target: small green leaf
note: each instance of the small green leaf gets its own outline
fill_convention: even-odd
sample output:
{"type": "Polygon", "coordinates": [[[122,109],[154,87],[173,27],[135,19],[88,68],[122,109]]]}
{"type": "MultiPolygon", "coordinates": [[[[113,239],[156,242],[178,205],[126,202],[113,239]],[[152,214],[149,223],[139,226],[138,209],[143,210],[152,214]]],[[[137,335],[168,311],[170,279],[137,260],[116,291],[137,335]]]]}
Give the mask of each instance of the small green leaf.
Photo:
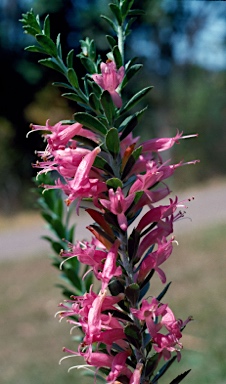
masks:
{"type": "Polygon", "coordinates": [[[99,111],[100,107],[100,102],[96,95],[93,93],[91,93],[89,97],[89,103],[91,107],[94,111],[99,111]]]}
{"type": "Polygon", "coordinates": [[[93,82],[92,85],[93,90],[96,96],[99,98],[101,97],[103,90],[96,82],[93,82]]]}
{"type": "Polygon", "coordinates": [[[66,88],[72,90],[73,90],[73,86],[72,88],[69,84],[62,82],[55,82],[51,84],[54,86],[66,88]]]}
{"type": "Polygon", "coordinates": [[[73,68],[73,61],[74,53],[74,49],[72,49],[72,51],[71,49],[67,55],[66,59],[67,67],[69,68],[73,68]]]}
{"type": "Polygon", "coordinates": [[[90,59],[93,61],[95,61],[96,57],[96,48],[94,40],[92,39],[90,42],[88,56],[89,54],[90,59]]]}
{"type": "Polygon", "coordinates": [[[130,29],[132,25],[137,18],[135,17],[131,17],[125,27],[124,32],[125,36],[127,36],[131,33],[131,29],[130,29]]]}
{"type": "Polygon", "coordinates": [[[92,131],[103,134],[104,136],[107,132],[107,130],[104,124],[103,124],[95,117],[85,112],[78,112],[74,114],[74,116],[75,120],[84,126],[91,129],[92,131]]]}
{"type": "Polygon", "coordinates": [[[74,69],[73,68],[69,68],[67,72],[68,79],[70,83],[74,88],[79,89],[79,87],[78,78],[76,73],[74,69]]]}
{"type": "Polygon", "coordinates": [[[161,301],[164,296],[168,290],[171,284],[171,282],[169,282],[162,291],[157,297],[157,300],[160,301],[161,301]]]}
{"type": "Polygon", "coordinates": [[[112,175],[114,174],[112,169],[109,164],[106,160],[99,156],[97,156],[94,161],[94,164],[93,164],[96,168],[101,169],[112,175]]]}
{"type": "Polygon", "coordinates": [[[117,43],[115,39],[111,36],[110,35],[106,35],[106,37],[108,41],[110,47],[112,50],[114,46],[118,44],[117,43]]]}
{"type": "Polygon", "coordinates": [[[116,63],[117,69],[118,69],[123,65],[122,58],[121,54],[117,45],[115,46],[114,47],[112,51],[115,63],[116,63]]]}
{"type": "Polygon", "coordinates": [[[130,260],[131,260],[135,259],[139,243],[140,239],[140,235],[134,228],[130,236],[129,235],[128,244],[128,252],[130,260]]]}
{"type": "Polygon", "coordinates": [[[134,95],[124,107],[122,107],[120,112],[123,113],[127,112],[127,111],[133,107],[153,88],[153,86],[150,86],[143,89],[134,95]]]}
{"type": "Polygon", "coordinates": [[[101,18],[108,22],[108,23],[116,33],[118,32],[116,24],[108,17],[104,15],[100,15],[101,18]]]}
{"type": "Polygon", "coordinates": [[[144,13],[146,12],[140,9],[132,9],[134,10],[130,10],[128,13],[128,16],[138,16],[146,14],[144,13]]]}
{"type": "Polygon", "coordinates": [[[46,54],[45,50],[42,48],[38,46],[32,45],[34,46],[29,46],[25,48],[25,50],[31,52],[35,52],[39,53],[46,54]]]}
{"type": "Polygon", "coordinates": [[[78,102],[83,103],[84,103],[84,101],[81,97],[74,93],[65,93],[61,95],[66,98],[74,101],[80,103],[78,102]]]}
{"type": "Polygon", "coordinates": [[[57,50],[56,46],[52,40],[53,39],[51,39],[45,35],[41,34],[37,34],[36,37],[37,42],[45,49],[46,53],[53,57],[57,58],[57,50]]]}
{"type": "MultiPolygon", "coordinates": [[[[145,376],[147,377],[151,377],[151,376],[157,367],[158,365],[159,359],[159,355],[160,354],[156,353],[147,360],[147,363],[145,369],[145,376]]],[[[149,348],[150,349],[151,345],[149,348]]],[[[148,353],[150,352],[149,350],[148,353]]]]}
{"type": "Polygon", "coordinates": [[[118,187],[122,188],[123,186],[123,184],[121,180],[117,178],[111,178],[107,180],[106,183],[108,187],[109,188],[113,188],[115,191],[118,187]]]}
{"type": "Polygon", "coordinates": [[[169,368],[176,359],[176,356],[174,356],[164,364],[159,371],[154,377],[152,380],[152,382],[153,384],[157,384],[160,377],[164,376],[163,375],[169,368]]]}
{"type": "Polygon", "coordinates": [[[116,296],[121,293],[124,293],[124,282],[119,279],[121,278],[113,278],[110,282],[108,286],[109,289],[112,295],[112,296],[116,296]]]}
{"type": "Polygon", "coordinates": [[[144,66],[141,64],[136,64],[130,67],[129,68],[126,72],[124,77],[120,88],[123,89],[127,84],[130,79],[144,66]]]}
{"type": "Polygon", "coordinates": [[[112,124],[114,116],[115,116],[115,108],[114,104],[112,100],[112,98],[109,92],[105,90],[102,94],[101,97],[101,103],[104,110],[105,115],[110,125],[112,124]]]}
{"type": "Polygon", "coordinates": [[[129,135],[137,125],[141,117],[145,111],[146,111],[147,107],[145,108],[131,116],[127,117],[121,124],[119,128],[119,132],[123,131],[120,137],[120,141],[122,140],[129,135]]]}
{"type": "Polygon", "coordinates": [[[128,299],[134,308],[135,307],[136,307],[139,297],[140,292],[140,288],[138,284],[134,283],[126,287],[125,292],[125,294],[128,299]]]}
{"type": "Polygon", "coordinates": [[[118,131],[116,128],[112,128],[107,132],[106,139],[106,145],[109,151],[113,156],[117,156],[120,150],[120,143],[119,138],[118,131]]]}
{"type": "Polygon", "coordinates": [[[85,68],[90,74],[95,74],[97,72],[96,67],[93,61],[88,57],[81,57],[80,59],[82,64],[85,68]]]}
{"type": "Polygon", "coordinates": [[[53,58],[45,58],[47,59],[42,59],[38,61],[41,64],[45,66],[60,72],[60,73],[64,74],[64,72],[61,67],[57,64],[53,58]]]}
{"type": "Polygon", "coordinates": [[[121,10],[123,18],[125,19],[128,13],[134,2],[134,0],[124,0],[121,7],[121,10]]]}
{"type": "Polygon", "coordinates": [[[143,286],[141,290],[140,289],[139,301],[142,300],[142,299],[146,294],[148,291],[150,287],[150,282],[146,282],[148,283],[144,286],[143,286]]]}
{"type": "Polygon", "coordinates": [[[57,53],[58,57],[62,58],[62,50],[60,40],[60,34],[57,35],[56,43],[57,53]]]}
{"type": "Polygon", "coordinates": [[[44,21],[43,31],[46,36],[49,37],[50,37],[50,20],[49,15],[47,15],[44,21]]]}
{"type": "Polygon", "coordinates": [[[116,18],[119,25],[122,25],[122,17],[120,8],[115,4],[111,3],[110,2],[109,6],[113,14],[116,18]]]}
{"type": "Polygon", "coordinates": [[[142,151],[142,146],[141,146],[137,148],[136,148],[132,153],[129,158],[123,170],[122,177],[123,180],[131,170],[134,165],[138,159],[142,151]]]}
{"type": "Polygon", "coordinates": [[[188,370],[181,374],[177,376],[174,380],[169,383],[171,384],[178,384],[188,375],[191,370],[190,368],[189,370],[188,370]]]}
{"type": "Polygon", "coordinates": [[[124,329],[126,337],[129,342],[130,343],[138,349],[141,347],[142,340],[140,332],[140,330],[137,326],[133,324],[128,324],[124,329]]]}

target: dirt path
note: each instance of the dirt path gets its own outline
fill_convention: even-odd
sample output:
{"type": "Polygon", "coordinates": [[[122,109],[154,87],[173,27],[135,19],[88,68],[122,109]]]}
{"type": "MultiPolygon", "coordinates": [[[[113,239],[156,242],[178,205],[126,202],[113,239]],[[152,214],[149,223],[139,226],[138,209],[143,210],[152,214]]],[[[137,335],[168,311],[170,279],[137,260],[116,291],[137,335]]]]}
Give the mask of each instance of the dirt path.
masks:
{"type": "MultiPolygon", "coordinates": [[[[49,245],[46,241],[42,240],[41,236],[50,234],[39,214],[34,214],[29,214],[8,218],[0,218],[0,260],[6,260],[17,259],[23,257],[38,256],[51,253],[49,245]]],[[[204,229],[205,227],[221,223],[226,226],[226,181],[215,181],[203,187],[198,189],[193,188],[187,191],[184,191],[178,194],[180,201],[193,196],[196,198],[187,204],[188,206],[186,218],[175,223],[175,234],[179,236],[183,233],[188,233],[194,230],[204,229]]],[[[90,218],[83,212],[77,219],[76,235],[76,239],[82,239],[89,236],[89,231],[83,228],[90,223],[90,218]]]]}

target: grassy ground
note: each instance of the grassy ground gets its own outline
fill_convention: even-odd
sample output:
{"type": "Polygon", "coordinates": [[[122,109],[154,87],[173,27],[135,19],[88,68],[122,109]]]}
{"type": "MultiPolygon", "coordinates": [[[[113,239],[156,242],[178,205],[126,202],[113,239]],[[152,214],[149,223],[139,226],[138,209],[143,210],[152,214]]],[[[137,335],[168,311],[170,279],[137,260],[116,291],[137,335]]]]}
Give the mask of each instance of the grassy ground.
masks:
{"type": "MultiPolygon", "coordinates": [[[[58,272],[51,266],[49,258],[32,257],[26,260],[1,263],[0,274],[1,295],[0,300],[1,315],[0,320],[0,338],[1,342],[0,357],[0,384],[65,384],[78,383],[78,371],[67,373],[67,369],[78,361],[73,358],[65,361],[59,367],[58,362],[63,355],[61,349],[64,345],[70,348],[74,347],[69,334],[70,326],[64,322],[59,323],[54,317],[58,304],[62,299],[60,290],[53,285],[59,282],[58,272]]],[[[226,291],[225,274],[226,268],[225,241],[226,226],[214,227],[204,232],[196,232],[185,235],[180,235],[179,246],[176,246],[173,254],[164,267],[169,281],[174,281],[165,299],[178,317],[185,318],[189,315],[193,315],[195,321],[189,324],[184,333],[184,350],[181,363],[173,365],[167,378],[162,379],[161,384],[167,384],[178,374],[192,367],[192,371],[183,383],[202,384],[221,384],[226,383],[226,321],[226,291]]],[[[156,278],[153,282],[152,294],[158,293],[161,287],[156,278]]],[[[82,379],[83,384],[94,381],[91,379],[82,379]]]]}

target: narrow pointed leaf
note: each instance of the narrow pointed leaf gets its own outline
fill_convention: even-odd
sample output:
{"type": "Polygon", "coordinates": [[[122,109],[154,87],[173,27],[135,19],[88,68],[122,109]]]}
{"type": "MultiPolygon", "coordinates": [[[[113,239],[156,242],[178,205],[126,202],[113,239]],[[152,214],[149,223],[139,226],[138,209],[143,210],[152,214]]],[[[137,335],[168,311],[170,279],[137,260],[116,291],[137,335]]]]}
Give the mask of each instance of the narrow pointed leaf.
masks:
{"type": "Polygon", "coordinates": [[[74,114],[74,116],[75,120],[84,126],[92,130],[92,131],[100,133],[104,135],[107,133],[107,130],[104,124],[103,124],[95,117],[87,113],[83,112],[78,112],[74,114]]]}
{"type": "Polygon", "coordinates": [[[100,17],[106,21],[107,21],[107,23],[111,26],[113,30],[117,33],[117,27],[113,21],[108,17],[104,15],[100,15],[100,17]]]}
{"type": "Polygon", "coordinates": [[[124,330],[128,341],[134,346],[138,349],[141,347],[141,337],[139,328],[135,325],[134,324],[130,324],[126,326],[124,330]]]}
{"type": "Polygon", "coordinates": [[[96,57],[96,48],[94,40],[93,39],[90,41],[89,50],[89,56],[91,60],[95,61],[96,57]]]}
{"type": "Polygon", "coordinates": [[[74,49],[72,49],[67,55],[66,59],[67,67],[69,68],[73,68],[73,61],[74,53],[74,49]]]}
{"type": "Polygon", "coordinates": [[[25,50],[31,52],[35,52],[39,53],[46,54],[46,51],[42,48],[38,46],[32,45],[34,46],[29,46],[25,48],[25,50]]]}
{"type": "Polygon", "coordinates": [[[66,98],[74,101],[80,103],[78,102],[83,103],[84,103],[84,99],[83,99],[75,93],[65,93],[61,95],[66,98]]]}
{"type": "Polygon", "coordinates": [[[72,88],[69,84],[62,82],[55,82],[51,84],[54,86],[66,88],[72,90],[73,90],[73,86],[72,88]]]}
{"type": "Polygon", "coordinates": [[[169,383],[172,384],[178,384],[188,375],[191,370],[190,368],[188,371],[186,371],[183,373],[177,376],[178,377],[174,379],[174,380],[169,383]]]}
{"type": "Polygon", "coordinates": [[[87,228],[96,238],[99,241],[109,250],[110,250],[114,242],[114,239],[113,239],[99,227],[95,225],[89,225],[87,228]]]}
{"type": "Polygon", "coordinates": [[[146,14],[144,13],[146,12],[140,9],[132,9],[134,10],[130,10],[128,13],[129,16],[138,16],[146,14]]]}
{"type": "Polygon", "coordinates": [[[112,169],[106,160],[99,156],[97,156],[94,161],[94,164],[93,164],[95,167],[105,171],[111,174],[112,176],[114,173],[112,169]]]}
{"type": "Polygon", "coordinates": [[[164,296],[168,290],[171,284],[171,282],[169,282],[164,288],[161,293],[157,296],[157,300],[160,301],[161,301],[164,296]]]}
{"type": "Polygon", "coordinates": [[[122,3],[121,10],[123,18],[125,18],[127,15],[134,2],[134,0],[126,0],[122,3]]]}
{"type": "Polygon", "coordinates": [[[139,101],[143,99],[143,98],[153,87],[154,86],[150,86],[143,89],[134,95],[124,107],[122,107],[121,112],[121,113],[125,113],[126,112],[136,105],[139,101]]]}
{"type": "Polygon", "coordinates": [[[120,141],[130,134],[137,125],[141,117],[146,110],[148,108],[145,108],[131,116],[127,117],[121,124],[118,131],[123,133],[120,135],[120,141]]]}
{"type": "Polygon", "coordinates": [[[90,74],[95,74],[97,72],[96,67],[94,63],[90,58],[86,57],[81,57],[80,59],[82,64],[85,68],[90,74]]]}
{"type": "Polygon", "coordinates": [[[56,43],[57,53],[58,57],[62,58],[62,50],[60,40],[60,34],[57,35],[56,43]]]}
{"type": "Polygon", "coordinates": [[[43,31],[46,36],[50,38],[50,20],[49,15],[47,15],[44,21],[43,31]]]}
{"type": "Polygon", "coordinates": [[[104,110],[105,115],[110,125],[111,124],[112,124],[113,119],[115,115],[115,108],[114,104],[112,100],[112,98],[109,92],[105,90],[102,94],[101,97],[101,103],[104,110]]]}
{"type": "Polygon", "coordinates": [[[105,219],[102,213],[91,208],[87,208],[86,211],[99,226],[108,234],[110,235],[108,236],[114,237],[114,236],[113,232],[111,228],[105,219]]]}
{"type": "Polygon", "coordinates": [[[122,179],[124,179],[130,171],[138,159],[142,151],[142,146],[136,148],[132,153],[127,162],[124,168],[122,175],[122,179]]]}
{"type": "Polygon", "coordinates": [[[78,79],[75,71],[73,68],[69,68],[67,73],[69,81],[74,88],[78,89],[79,87],[78,79]]]}
{"type": "Polygon", "coordinates": [[[116,45],[113,49],[112,51],[115,63],[116,63],[117,69],[119,69],[123,64],[121,53],[120,53],[118,45],[116,45]]]}
{"type": "Polygon", "coordinates": [[[134,308],[135,307],[136,307],[139,297],[140,292],[140,288],[138,284],[134,283],[126,287],[125,292],[125,294],[128,299],[134,308]]]}
{"type": "Polygon", "coordinates": [[[120,150],[120,143],[119,139],[118,130],[115,128],[111,128],[108,132],[106,136],[106,145],[110,153],[114,156],[118,155],[118,154],[120,150]]]}
{"type": "Polygon", "coordinates": [[[45,66],[60,72],[60,73],[64,74],[64,72],[60,66],[53,60],[55,59],[49,58],[45,58],[47,59],[42,59],[38,61],[41,64],[45,66]]]}
{"type": "Polygon", "coordinates": [[[94,93],[91,93],[89,97],[89,103],[91,108],[95,111],[99,111],[100,107],[100,103],[98,98],[97,97],[94,93]]]}
{"type": "Polygon", "coordinates": [[[113,14],[117,20],[118,24],[121,25],[122,23],[122,17],[121,12],[119,8],[116,4],[110,3],[109,6],[113,14]]]}
{"type": "Polygon", "coordinates": [[[57,50],[56,46],[52,40],[53,39],[51,39],[45,35],[41,34],[37,34],[36,37],[37,42],[45,49],[46,53],[53,57],[57,58],[57,50]]]}
{"type": "Polygon", "coordinates": [[[130,79],[144,66],[141,64],[136,64],[132,66],[127,70],[124,77],[120,88],[123,89],[127,84],[130,79]]]}
{"type": "Polygon", "coordinates": [[[114,46],[118,44],[117,43],[115,39],[111,36],[110,35],[106,35],[106,37],[108,41],[110,47],[112,50],[114,46]]]}
{"type": "Polygon", "coordinates": [[[169,368],[176,359],[176,356],[174,356],[168,361],[167,362],[167,363],[163,365],[163,366],[159,371],[154,377],[152,381],[153,384],[157,384],[160,377],[164,376],[163,375],[169,368]]]}

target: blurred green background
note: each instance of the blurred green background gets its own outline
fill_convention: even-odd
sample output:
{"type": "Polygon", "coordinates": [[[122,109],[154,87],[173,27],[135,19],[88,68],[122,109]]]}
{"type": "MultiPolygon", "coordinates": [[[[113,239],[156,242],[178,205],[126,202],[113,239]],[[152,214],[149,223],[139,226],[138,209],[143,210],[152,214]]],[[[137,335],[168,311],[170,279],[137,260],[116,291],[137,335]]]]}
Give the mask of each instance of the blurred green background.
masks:
{"type": "MultiPolygon", "coordinates": [[[[135,4],[147,12],[136,21],[133,33],[129,38],[126,53],[128,59],[136,55],[144,67],[127,89],[125,99],[144,86],[155,85],[145,101],[150,106],[136,133],[146,139],[158,136],[174,136],[177,128],[185,134],[198,133],[200,137],[182,142],[171,151],[170,156],[173,161],[200,159],[200,164],[179,169],[173,180],[174,190],[193,187],[197,189],[212,180],[225,180],[226,108],[226,3],[217,1],[147,0],[141,1],[135,0],[135,4]]],[[[34,42],[24,35],[20,21],[21,14],[33,8],[42,18],[50,12],[53,39],[60,32],[65,54],[72,48],[79,54],[79,40],[88,36],[95,39],[98,49],[104,61],[108,50],[105,34],[109,33],[108,26],[99,17],[100,13],[108,13],[108,0],[4,0],[0,3],[0,67],[2,96],[0,106],[0,231],[9,231],[14,229],[9,218],[11,214],[33,208],[35,197],[30,191],[32,184],[31,179],[35,174],[30,164],[36,160],[34,151],[42,147],[42,141],[38,134],[32,134],[26,138],[30,123],[43,124],[49,118],[52,124],[72,117],[76,106],[61,97],[61,92],[50,84],[54,81],[62,81],[60,75],[37,64],[38,59],[43,57],[25,52],[24,47],[34,42]]],[[[59,324],[53,316],[61,299],[60,290],[53,285],[60,282],[58,278],[59,273],[50,266],[50,260],[38,250],[30,258],[17,260],[15,252],[14,259],[1,261],[0,278],[2,293],[0,299],[1,317],[0,382],[4,384],[46,384],[89,383],[93,380],[79,379],[76,371],[66,374],[67,368],[76,362],[72,359],[57,366],[58,360],[62,357],[61,346],[74,347],[69,332],[70,326],[65,323],[59,324]]],[[[197,384],[226,384],[225,321],[226,310],[225,299],[225,223],[217,225],[209,220],[205,228],[185,233],[179,237],[180,247],[175,247],[173,259],[168,261],[165,270],[169,280],[173,280],[173,284],[166,298],[178,317],[184,318],[192,314],[196,320],[188,327],[184,338],[185,352],[181,363],[175,365],[170,376],[161,383],[168,384],[175,375],[192,367],[192,372],[184,382],[197,384]]],[[[14,226],[25,230],[37,221],[37,214],[25,225],[19,221],[14,226]]],[[[84,72],[76,58],[75,65],[77,73],[82,76],[84,72]]]]}

